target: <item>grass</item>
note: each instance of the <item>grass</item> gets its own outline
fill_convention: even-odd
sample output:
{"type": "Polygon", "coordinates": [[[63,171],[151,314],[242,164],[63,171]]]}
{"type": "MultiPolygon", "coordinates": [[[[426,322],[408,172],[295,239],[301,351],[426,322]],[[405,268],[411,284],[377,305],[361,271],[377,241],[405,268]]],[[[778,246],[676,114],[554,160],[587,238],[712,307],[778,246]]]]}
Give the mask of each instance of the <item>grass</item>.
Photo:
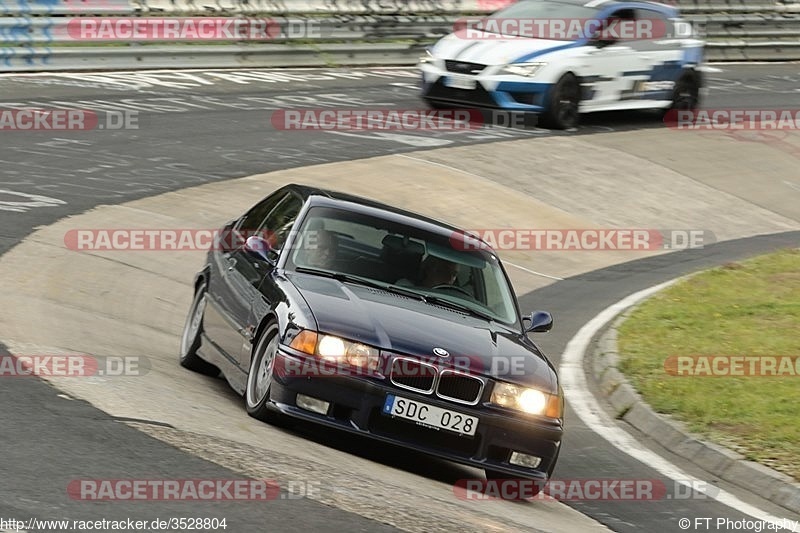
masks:
{"type": "Polygon", "coordinates": [[[668,357],[678,355],[783,355],[800,356],[800,250],[785,250],[739,263],[734,263],[696,275],[671,287],[640,305],[622,325],[619,332],[620,369],[654,409],[684,422],[690,430],[740,453],[747,458],[785,473],[800,481],[800,376],[778,377],[691,377],[667,375],[663,364],[668,357]]]}

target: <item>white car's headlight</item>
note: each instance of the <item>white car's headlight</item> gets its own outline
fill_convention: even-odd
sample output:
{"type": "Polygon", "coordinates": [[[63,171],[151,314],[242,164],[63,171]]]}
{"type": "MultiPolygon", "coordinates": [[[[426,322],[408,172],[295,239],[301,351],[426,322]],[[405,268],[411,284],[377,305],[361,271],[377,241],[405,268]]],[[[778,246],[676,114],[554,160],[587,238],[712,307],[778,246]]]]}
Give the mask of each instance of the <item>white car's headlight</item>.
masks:
{"type": "Polygon", "coordinates": [[[419,64],[426,64],[435,63],[436,61],[435,57],[433,56],[429,50],[426,50],[424,55],[419,58],[419,64]]]}
{"type": "Polygon", "coordinates": [[[501,69],[500,74],[510,74],[527,77],[533,77],[540,69],[546,65],[546,63],[538,62],[533,62],[531,63],[519,63],[506,65],[501,69]]]}
{"type": "Polygon", "coordinates": [[[527,388],[507,383],[497,382],[494,386],[491,397],[490,402],[499,406],[515,409],[530,414],[544,416],[557,419],[562,417],[563,402],[560,396],[545,393],[536,389],[527,388]]]}

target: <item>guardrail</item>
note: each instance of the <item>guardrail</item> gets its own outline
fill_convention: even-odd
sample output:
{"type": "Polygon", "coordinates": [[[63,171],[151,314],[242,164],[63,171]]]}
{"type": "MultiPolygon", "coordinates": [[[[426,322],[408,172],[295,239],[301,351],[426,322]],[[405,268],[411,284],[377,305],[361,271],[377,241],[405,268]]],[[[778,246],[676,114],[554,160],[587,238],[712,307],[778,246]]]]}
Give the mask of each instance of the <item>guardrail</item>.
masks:
{"type": "MultiPolygon", "coordinates": [[[[426,46],[450,32],[459,17],[493,12],[512,0],[0,0],[0,72],[193,67],[197,68],[322,66],[343,65],[413,65],[426,46]],[[101,30],[90,40],[80,38],[80,25],[148,19],[149,23],[168,17],[186,22],[190,16],[208,23],[210,17],[228,17],[249,30],[261,23],[262,32],[259,36],[232,32],[211,42],[203,42],[192,32],[175,34],[168,39],[153,36],[124,38],[114,32],[104,37],[101,30]]],[[[708,60],[800,60],[800,3],[755,3],[736,0],[691,0],[680,2],[683,12],[708,40],[707,55],[708,60]]]]}

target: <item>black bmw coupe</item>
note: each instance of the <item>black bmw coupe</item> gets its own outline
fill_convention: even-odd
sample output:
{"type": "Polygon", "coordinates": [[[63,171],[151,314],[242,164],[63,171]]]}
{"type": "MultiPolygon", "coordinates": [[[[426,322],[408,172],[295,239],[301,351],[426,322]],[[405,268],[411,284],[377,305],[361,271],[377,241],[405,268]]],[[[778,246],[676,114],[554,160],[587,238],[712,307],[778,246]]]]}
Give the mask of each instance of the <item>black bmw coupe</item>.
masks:
{"type": "Polygon", "coordinates": [[[360,197],[299,185],[286,185],[222,228],[194,285],[195,294],[181,340],[180,365],[207,374],[222,373],[233,388],[244,395],[247,413],[262,420],[291,417],[344,430],[483,469],[489,479],[520,478],[547,481],[556,465],[563,431],[563,395],[554,366],[527,336],[529,332],[546,332],[553,326],[550,314],[540,311],[523,318],[506,273],[497,255],[484,243],[447,224],[360,197]]]}

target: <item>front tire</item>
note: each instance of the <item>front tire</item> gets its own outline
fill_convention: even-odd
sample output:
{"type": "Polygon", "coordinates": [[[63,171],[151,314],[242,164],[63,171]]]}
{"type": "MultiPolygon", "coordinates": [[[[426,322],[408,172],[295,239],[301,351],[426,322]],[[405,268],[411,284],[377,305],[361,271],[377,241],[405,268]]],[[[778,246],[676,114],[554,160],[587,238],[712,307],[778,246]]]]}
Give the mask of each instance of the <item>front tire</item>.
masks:
{"type": "Polygon", "coordinates": [[[549,96],[548,106],[542,118],[544,125],[553,129],[563,130],[575,128],[579,125],[579,109],[581,88],[578,80],[575,75],[568,73],[560,78],[553,88],[549,96]]]}
{"type": "Polygon", "coordinates": [[[278,415],[267,407],[269,401],[271,384],[273,377],[273,369],[278,350],[278,327],[276,323],[272,322],[265,327],[256,344],[248,374],[245,396],[247,411],[250,416],[265,422],[273,422],[278,420],[278,415]]]}
{"type": "Polygon", "coordinates": [[[676,83],[673,91],[672,104],[671,109],[680,110],[693,111],[699,108],[700,104],[700,94],[701,84],[697,73],[691,72],[685,72],[676,83]]]}
{"type": "Polygon", "coordinates": [[[182,333],[179,360],[180,365],[190,370],[206,375],[214,377],[220,373],[218,368],[200,358],[198,351],[202,343],[203,319],[207,295],[207,284],[203,281],[197,289],[182,333]]]}

